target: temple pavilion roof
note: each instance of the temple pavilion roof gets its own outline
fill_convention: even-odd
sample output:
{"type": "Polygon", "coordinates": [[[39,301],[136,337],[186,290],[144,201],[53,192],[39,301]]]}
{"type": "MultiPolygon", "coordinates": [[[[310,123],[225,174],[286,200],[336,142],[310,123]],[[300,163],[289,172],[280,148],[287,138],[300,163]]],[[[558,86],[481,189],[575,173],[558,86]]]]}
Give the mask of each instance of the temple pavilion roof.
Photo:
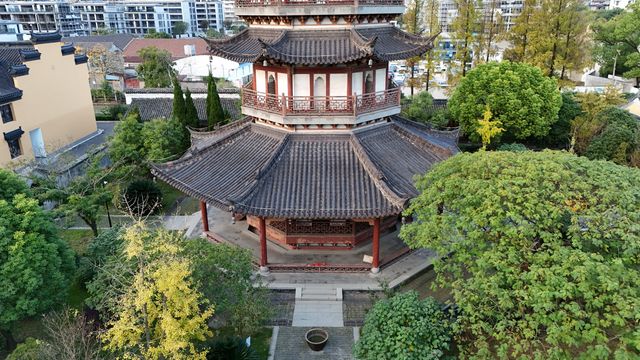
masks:
{"type": "Polygon", "coordinates": [[[225,39],[207,39],[211,54],[241,63],[258,61],[264,59],[271,59],[281,63],[303,65],[329,65],[346,63],[364,59],[373,58],[385,61],[405,59],[424,54],[433,47],[433,39],[418,37],[407,33],[391,25],[384,25],[373,28],[357,28],[333,30],[319,30],[264,28],[256,28],[250,27],[233,37],[225,39]]]}
{"type": "Polygon", "coordinates": [[[272,218],[303,219],[367,219],[399,214],[417,191],[413,183],[415,175],[425,173],[432,165],[449,157],[458,151],[456,144],[457,133],[434,131],[425,126],[393,116],[385,121],[350,130],[326,130],[295,132],[255,122],[252,118],[247,118],[212,132],[192,134],[192,148],[181,158],[173,162],[151,166],[154,175],[185,193],[223,209],[248,215],[272,218]]]}

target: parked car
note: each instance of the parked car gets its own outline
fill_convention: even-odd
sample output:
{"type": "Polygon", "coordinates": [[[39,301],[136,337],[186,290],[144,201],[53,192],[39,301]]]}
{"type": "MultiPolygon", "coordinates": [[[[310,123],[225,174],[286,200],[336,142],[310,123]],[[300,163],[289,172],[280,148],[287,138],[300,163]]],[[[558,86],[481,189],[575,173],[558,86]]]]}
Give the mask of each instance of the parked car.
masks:
{"type": "Polygon", "coordinates": [[[406,79],[406,75],[404,74],[397,73],[395,74],[394,75],[393,80],[396,84],[400,86],[403,85],[406,79]]]}

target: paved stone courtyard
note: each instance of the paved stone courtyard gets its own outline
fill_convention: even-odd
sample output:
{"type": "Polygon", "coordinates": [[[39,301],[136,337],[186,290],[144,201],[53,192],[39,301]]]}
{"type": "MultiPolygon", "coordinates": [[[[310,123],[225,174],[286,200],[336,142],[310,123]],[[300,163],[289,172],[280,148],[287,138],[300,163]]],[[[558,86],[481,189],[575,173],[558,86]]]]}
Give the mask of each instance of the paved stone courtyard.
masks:
{"type": "Polygon", "coordinates": [[[343,304],[344,326],[362,326],[364,322],[364,319],[368,310],[370,310],[376,300],[382,296],[381,292],[353,291],[344,291],[343,304]]]}
{"type": "Polygon", "coordinates": [[[307,327],[280,327],[278,333],[273,360],[280,360],[349,360],[353,359],[352,350],[354,343],[354,328],[350,327],[330,328],[323,328],[329,332],[329,339],[326,346],[322,352],[315,352],[309,349],[304,339],[304,335],[311,328],[307,327]]]}

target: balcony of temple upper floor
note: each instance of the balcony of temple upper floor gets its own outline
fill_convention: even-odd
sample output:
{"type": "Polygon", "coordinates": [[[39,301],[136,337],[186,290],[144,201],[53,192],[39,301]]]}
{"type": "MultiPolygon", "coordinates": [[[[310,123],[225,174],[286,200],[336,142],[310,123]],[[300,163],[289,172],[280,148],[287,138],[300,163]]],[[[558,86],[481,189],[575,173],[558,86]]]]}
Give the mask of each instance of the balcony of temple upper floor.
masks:
{"type": "Polygon", "coordinates": [[[299,23],[302,18],[302,25],[308,22],[307,17],[313,17],[313,20],[327,24],[352,21],[359,22],[376,19],[387,21],[391,20],[403,13],[405,8],[403,0],[235,0],[235,14],[254,24],[253,20],[266,17],[279,17],[280,20],[289,18],[290,21],[299,23]]]}
{"type": "Polygon", "coordinates": [[[241,103],[243,114],[287,127],[302,128],[349,128],[382,118],[400,113],[400,89],[394,86],[388,79],[387,62],[370,66],[335,68],[290,68],[255,66],[254,80],[242,89],[241,103]]]}

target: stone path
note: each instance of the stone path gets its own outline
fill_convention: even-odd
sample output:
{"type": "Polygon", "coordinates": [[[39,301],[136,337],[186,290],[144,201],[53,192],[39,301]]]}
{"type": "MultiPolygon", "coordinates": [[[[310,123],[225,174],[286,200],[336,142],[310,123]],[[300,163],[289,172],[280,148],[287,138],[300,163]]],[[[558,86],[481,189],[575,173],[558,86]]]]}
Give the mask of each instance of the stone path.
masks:
{"type": "Polygon", "coordinates": [[[301,287],[296,289],[296,297],[292,325],[299,327],[311,326],[316,327],[341,327],[344,325],[343,314],[342,289],[326,287],[301,287]]]}
{"type": "Polygon", "coordinates": [[[352,351],[354,343],[354,328],[348,327],[332,328],[325,328],[329,334],[329,339],[326,346],[323,351],[317,352],[311,351],[305,342],[304,335],[311,327],[279,327],[277,333],[277,339],[274,340],[273,355],[270,359],[277,360],[305,360],[309,359],[314,360],[353,360],[352,351]]]}
{"type": "Polygon", "coordinates": [[[430,267],[438,256],[432,251],[425,249],[420,249],[409,254],[382,269],[380,273],[374,275],[369,273],[287,273],[273,272],[263,278],[268,288],[273,289],[295,289],[302,286],[337,288],[341,288],[344,290],[369,290],[378,291],[383,289],[383,284],[391,288],[398,286],[412,277],[430,267]]]}

